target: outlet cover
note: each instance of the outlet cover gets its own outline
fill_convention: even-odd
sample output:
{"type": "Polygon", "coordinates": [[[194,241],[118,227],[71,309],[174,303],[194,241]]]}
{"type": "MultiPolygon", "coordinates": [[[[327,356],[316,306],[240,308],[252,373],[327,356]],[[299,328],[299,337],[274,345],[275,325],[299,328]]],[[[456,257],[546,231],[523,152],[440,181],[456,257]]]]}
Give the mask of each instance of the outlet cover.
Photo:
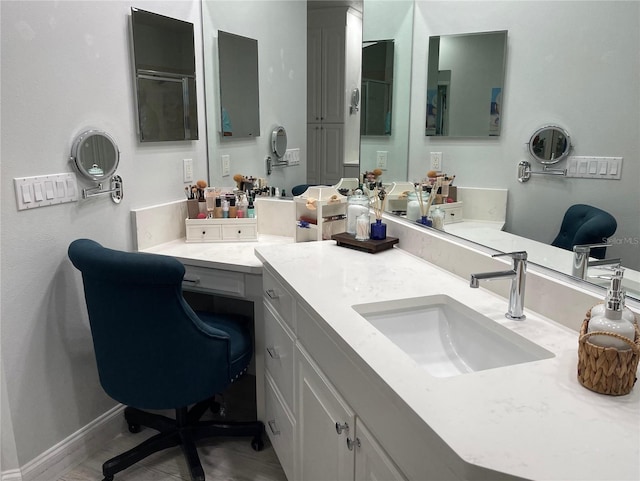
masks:
{"type": "Polygon", "coordinates": [[[222,160],[222,176],[229,176],[230,174],[230,155],[223,155],[221,156],[222,160]]]}
{"type": "Polygon", "coordinates": [[[183,182],[187,183],[188,182],[193,182],[193,160],[191,159],[183,159],[183,182]]]}
{"type": "Polygon", "coordinates": [[[442,152],[431,152],[430,155],[431,166],[431,170],[441,171],[442,169],[442,152]]]}
{"type": "Polygon", "coordinates": [[[380,169],[386,170],[387,168],[387,158],[388,152],[386,151],[377,151],[376,160],[376,167],[380,169]]]}

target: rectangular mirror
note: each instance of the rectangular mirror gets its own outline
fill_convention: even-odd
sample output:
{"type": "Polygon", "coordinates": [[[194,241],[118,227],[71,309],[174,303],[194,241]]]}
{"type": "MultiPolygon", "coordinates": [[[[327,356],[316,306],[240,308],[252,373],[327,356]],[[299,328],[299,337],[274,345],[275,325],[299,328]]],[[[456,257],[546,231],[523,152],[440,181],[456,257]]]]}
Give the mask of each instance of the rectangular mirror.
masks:
{"type": "Polygon", "coordinates": [[[428,70],[427,75],[427,110],[425,135],[430,136],[463,137],[484,137],[500,135],[500,116],[506,57],[507,31],[499,31],[472,34],[429,36],[428,70]]]}
{"type": "Polygon", "coordinates": [[[221,118],[222,134],[223,138],[248,138],[260,136],[259,90],[258,75],[258,41],[253,39],[218,30],[218,44],[220,91],[221,118]]]}
{"type": "Polygon", "coordinates": [[[362,60],[362,85],[361,90],[362,94],[361,111],[361,135],[369,136],[380,135],[391,135],[392,103],[394,64],[394,40],[382,40],[363,43],[362,60]]]}
{"type": "Polygon", "coordinates": [[[198,140],[197,102],[195,69],[194,26],[190,23],[135,8],[131,8],[131,28],[133,56],[135,75],[139,138],[141,142],[188,140],[198,140]]]}

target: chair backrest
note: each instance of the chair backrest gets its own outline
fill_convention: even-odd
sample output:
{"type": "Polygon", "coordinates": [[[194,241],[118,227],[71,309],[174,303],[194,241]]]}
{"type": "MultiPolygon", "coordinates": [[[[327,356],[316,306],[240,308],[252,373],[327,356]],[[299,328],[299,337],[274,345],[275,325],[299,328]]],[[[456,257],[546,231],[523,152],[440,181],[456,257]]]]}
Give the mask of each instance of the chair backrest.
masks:
{"type": "Polygon", "coordinates": [[[171,257],[152,254],[124,252],[105,248],[92,240],[80,239],[70,243],[68,254],[74,266],[81,271],[100,381],[106,393],[121,403],[143,409],[170,409],[186,406],[205,399],[226,388],[229,383],[229,335],[203,323],[184,300],[181,285],[185,270],[179,261],[171,257]]]}
{"type": "MultiPolygon", "coordinates": [[[[598,208],[583,204],[577,204],[568,208],[565,214],[558,234],[551,245],[572,251],[574,245],[603,243],[616,232],[617,223],[614,217],[610,214],[598,208]]],[[[591,256],[600,259],[604,259],[606,254],[606,248],[591,249],[591,256]]]]}

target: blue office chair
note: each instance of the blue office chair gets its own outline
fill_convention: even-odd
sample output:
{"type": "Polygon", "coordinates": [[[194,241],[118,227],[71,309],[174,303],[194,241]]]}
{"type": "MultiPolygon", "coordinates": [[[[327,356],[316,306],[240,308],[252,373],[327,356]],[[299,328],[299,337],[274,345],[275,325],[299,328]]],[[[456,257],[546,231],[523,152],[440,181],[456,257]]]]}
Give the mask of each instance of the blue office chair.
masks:
{"type": "Polygon", "coordinates": [[[139,432],[142,425],[156,429],[159,433],[130,450],[103,463],[104,481],[113,481],[114,475],[157,451],[180,445],[187,461],[193,481],[203,481],[205,477],[195,445],[195,441],[216,436],[252,436],[252,446],[256,451],[263,448],[263,425],[260,421],[230,422],[200,421],[201,416],[214,404],[214,395],[223,391],[247,369],[253,350],[246,317],[194,312],[184,300],[181,285],[186,268],[175,258],[153,254],[122,252],[105,248],[92,240],[80,239],[70,243],[68,254],[74,266],[81,271],[100,381],[106,393],[125,406],[125,419],[131,432],[139,432]],[[141,410],[175,409],[176,419],[141,410]]]}
{"type": "MultiPolygon", "coordinates": [[[[551,245],[568,250],[573,250],[573,246],[585,244],[596,244],[604,242],[615,233],[617,226],[616,219],[610,214],[598,208],[592,206],[582,204],[578,204],[570,206],[565,214],[561,224],[560,231],[551,245]]],[[[604,259],[606,254],[606,247],[591,249],[590,255],[598,259],[604,259]]]]}

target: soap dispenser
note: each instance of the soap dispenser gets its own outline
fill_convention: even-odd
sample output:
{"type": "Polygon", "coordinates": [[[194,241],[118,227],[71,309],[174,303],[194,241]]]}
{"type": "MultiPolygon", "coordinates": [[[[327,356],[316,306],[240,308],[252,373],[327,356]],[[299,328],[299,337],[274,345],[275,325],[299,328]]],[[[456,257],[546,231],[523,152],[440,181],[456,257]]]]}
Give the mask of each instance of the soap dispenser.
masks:
{"type": "MultiPolygon", "coordinates": [[[[636,315],[629,308],[625,306],[626,292],[621,288],[624,271],[624,267],[619,266],[609,268],[613,271],[612,277],[605,276],[601,276],[602,279],[611,279],[611,285],[609,291],[615,290],[618,285],[620,293],[619,295],[622,308],[622,318],[633,324],[637,324],[636,315]]],[[[591,318],[604,315],[606,308],[604,302],[596,305],[591,309],[590,314],[591,318]]]]}
{"type": "MultiPolygon", "coordinates": [[[[603,307],[595,306],[591,312],[591,317],[588,324],[588,332],[605,331],[603,332],[614,333],[627,338],[633,342],[635,338],[635,328],[634,323],[623,317],[624,305],[624,292],[621,287],[622,279],[622,268],[616,268],[611,278],[611,285],[609,289],[603,307]]],[[[589,342],[595,345],[603,347],[613,347],[619,350],[626,350],[631,349],[631,345],[623,340],[612,336],[604,335],[594,335],[589,338],[589,342]]]]}

